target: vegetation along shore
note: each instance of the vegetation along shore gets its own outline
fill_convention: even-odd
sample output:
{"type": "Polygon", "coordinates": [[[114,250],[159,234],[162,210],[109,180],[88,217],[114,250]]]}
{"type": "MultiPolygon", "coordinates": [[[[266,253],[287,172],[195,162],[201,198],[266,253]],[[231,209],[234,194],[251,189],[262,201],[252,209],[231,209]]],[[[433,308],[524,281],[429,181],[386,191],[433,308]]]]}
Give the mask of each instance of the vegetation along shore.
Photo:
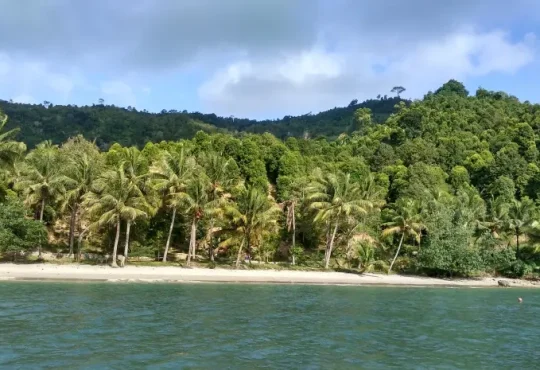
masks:
{"type": "MultiPolygon", "coordinates": [[[[0,124],[0,253],[5,261],[27,262],[31,253],[65,253],[72,260],[88,263],[99,261],[88,256],[110,256],[112,266],[127,264],[126,275],[157,267],[128,267],[135,257],[163,262],[177,260],[183,266],[203,263],[207,267],[234,266],[273,262],[299,269],[339,269],[364,273],[403,273],[448,278],[499,276],[534,279],[538,278],[540,255],[540,159],[538,149],[540,138],[540,107],[500,92],[479,89],[471,95],[460,82],[452,80],[417,101],[383,97],[313,115],[261,122],[174,111],[156,114],[98,104],[91,107],[55,106],[48,102],[38,106],[3,102],[0,124]]],[[[94,271],[98,266],[59,266],[64,270],[94,271]]],[[[308,280],[325,272],[289,271],[308,280]]],[[[265,275],[265,271],[248,270],[237,274],[265,275]]],[[[20,269],[38,269],[32,265],[21,265],[20,269]]],[[[351,279],[370,279],[349,273],[351,279]]],[[[186,269],[179,275],[197,274],[186,269]]]]}

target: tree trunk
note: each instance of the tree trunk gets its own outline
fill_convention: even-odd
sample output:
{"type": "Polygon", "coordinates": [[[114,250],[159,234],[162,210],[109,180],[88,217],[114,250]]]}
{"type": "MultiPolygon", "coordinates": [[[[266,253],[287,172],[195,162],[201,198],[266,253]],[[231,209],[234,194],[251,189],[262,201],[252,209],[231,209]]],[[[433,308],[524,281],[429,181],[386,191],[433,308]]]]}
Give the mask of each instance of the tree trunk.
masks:
{"type": "Polygon", "coordinates": [[[79,234],[77,252],[77,261],[80,262],[81,252],[81,250],[82,240],[85,234],[89,229],[89,227],[88,227],[85,229],[79,234]]]}
{"type": "Polygon", "coordinates": [[[166,262],[167,260],[167,256],[173,231],[176,213],[176,207],[174,207],[170,226],[167,240],[165,248],[163,257],[162,262],[166,262]]]}
{"type": "Polygon", "coordinates": [[[292,236],[292,265],[295,265],[295,240],[296,236],[295,213],[295,209],[294,204],[293,202],[292,215],[292,227],[293,231],[292,236]]]}
{"type": "MultiPolygon", "coordinates": [[[[45,204],[45,200],[44,197],[41,201],[40,216],[39,220],[41,224],[43,224],[43,220],[45,204]]],[[[41,260],[42,258],[42,246],[41,235],[38,247],[38,260],[41,260]]]]}
{"type": "Polygon", "coordinates": [[[337,220],[336,223],[330,239],[326,256],[325,264],[325,268],[328,269],[329,267],[330,260],[333,247],[335,238],[338,228],[339,224],[337,220]]]}
{"type": "MultiPolygon", "coordinates": [[[[192,259],[195,260],[197,244],[196,241],[196,224],[195,227],[195,231],[193,235],[194,237],[192,244],[192,250],[191,248],[192,254],[192,259]]],[[[190,231],[193,233],[193,230],[190,231]]],[[[190,236],[190,240],[191,242],[191,238],[190,236]]]]}
{"type": "Polygon", "coordinates": [[[213,231],[214,223],[213,218],[210,222],[210,227],[208,235],[208,239],[209,255],[210,261],[213,262],[214,260],[213,238],[213,231]]]}
{"type": "Polygon", "coordinates": [[[127,221],[126,234],[124,250],[124,264],[126,264],[127,263],[129,246],[130,230],[131,225],[131,221],[129,220],[127,221]]]}
{"type": "Polygon", "coordinates": [[[401,247],[404,239],[405,234],[403,231],[402,235],[398,248],[394,257],[389,268],[388,273],[390,273],[395,262],[399,254],[400,250],[401,247]]]}
{"type": "Polygon", "coordinates": [[[516,228],[516,258],[519,259],[520,257],[520,244],[519,237],[520,233],[518,228],[516,228]]]}
{"type": "Polygon", "coordinates": [[[77,205],[74,205],[71,212],[70,224],[69,239],[69,253],[68,257],[72,259],[74,252],[74,245],[75,227],[76,223],[77,205]]]}
{"type": "Polygon", "coordinates": [[[187,260],[187,265],[189,266],[191,261],[192,255],[194,258],[195,254],[196,234],[197,224],[197,220],[195,217],[192,222],[190,236],[190,241],[187,260]]]}
{"type": "Polygon", "coordinates": [[[118,267],[117,262],[117,250],[120,236],[121,226],[121,221],[120,219],[117,221],[116,234],[113,249],[112,262],[111,266],[114,267],[118,267]]]}
{"type": "Polygon", "coordinates": [[[248,264],[251,265],[252,255],[252,247],[250,242],[250,238],[248,238],[246,242],[247,242],[247,248],[248,264]]]}
{"type": "Polygon", "coordinates": [[[241,260],[241,253],[243,248],[244,240],[243,238],[239,248],[237,256],[236,264],[236,268],[239,268],[241,260]]]}
{"type": "Polygon", "coordinates": [[[331,229],[330,224],[327,220],[326,225],[326,238],[325,253],[324,258],[325,264],[327,258],[330,241],[331,232],[330,231],[331,229]]]}

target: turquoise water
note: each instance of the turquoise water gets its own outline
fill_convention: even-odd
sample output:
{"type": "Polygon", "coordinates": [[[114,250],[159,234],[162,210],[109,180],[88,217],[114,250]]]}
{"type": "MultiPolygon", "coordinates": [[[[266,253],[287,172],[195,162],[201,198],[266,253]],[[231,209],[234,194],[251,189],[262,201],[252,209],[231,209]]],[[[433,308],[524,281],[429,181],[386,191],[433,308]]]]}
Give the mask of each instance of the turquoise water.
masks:
{"type": "Polygon", "coordinates": [[[103,369],[371,369],[530,369],[540,368],[540,290],[352,287],[270,285],[215,285],[205,284],[175,285],[87,283],[33,283],[11,282],[0,284],[0,368],[103,369]],[[524,304],[517,304],[517,296],[523,296],[524,304]]]}

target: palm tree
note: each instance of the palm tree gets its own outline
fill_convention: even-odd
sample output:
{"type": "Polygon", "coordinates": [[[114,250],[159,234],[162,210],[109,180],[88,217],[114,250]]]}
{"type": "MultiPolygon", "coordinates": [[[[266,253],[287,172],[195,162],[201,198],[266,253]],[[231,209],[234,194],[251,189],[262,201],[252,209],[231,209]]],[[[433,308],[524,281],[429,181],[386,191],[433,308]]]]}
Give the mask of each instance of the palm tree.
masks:
{"type": "Polygon", "coordinates": [[[486,211],[485,202],[475,190],[470,189],[468,190],[462,190],[458,192],[455,199],[456,205],[456,216],[462,221],[465,226],[473,225],[478,227],[479,220],[481,220],[485,217],[486,211]]]}
{"type": "Polygon", "coordinates": [[[131,225],[139,218],[146,218],[153,211],[148,201],[154,199],[149,182],[150,178],[149,168],[147,159],[139,149],[135,147],[124,148],[119,152],[118,161],[123,166],[126,176],[129,180],[140,192],[139,196],[133,200],[132,208],[126,210],[122,217],[126,222],[126,234],[124,250],[124,263],[128,262],[129,240],[131,225]]]}
{"type": "Polygon", "coordinates": [[[7,131],[3,132],[4,128],[7,123],[8,117],[0,110],[0,169],[12,169],[13,166],[17,158],[21,156],[26,150],[26,144],[12,140],[18,131],[18,129],[14,129],[7,131]]]}
{"type": "MultiPolygon", "coordinates": [[[[39,221],[43,223],[44,210],[47,204],[57,199],[66,192],[66,187],[71,185],[72,181],[62,173],[61,168],[58,164],[58,147],[47,141],[38,145],[35,150],[28,154],[23,168],[21,172],[21,177],[16,185],[18,189],[22,190],[26,197],[25,201],[28,206],[39,206],[39,221]]],[[[38,258],[41,258],[41,242],[38,248],[38,258]]]]}
{"type": "Polygon", "coordinates": [[[364,241],[357,244],[357,245],[358,269],[362,272],[372,272],[375,268],[384,269],[382,270],[389,268],[386,262],[382,260],[375,259],[375,250],[373,246],[369,243],[364,241]]]}
{"type": "Polygon", "coordinates": [[[399,199],[390,211],[389,218],[391,220],[383,224],[384,230],[381,232],[383,237],[391,235],[401,234],[401,237],[398,248],[389,268],[388,272],[390,272],[398,256],[405,237],[413,237],[419,244],[421,236],[421,233],[425,226],[422,222],[420,206],[419,202],[409,199],[399,199]]]}
{"type": "Polygon", "coordinates": [[[288,249],[292,259],[292,265],[295,265],[296,235],[297,211],[297,206],[306,202],[306,194],[309,190],[309,184],[308,179],[304,177],[300,177],[294,181],[290,192],[285,196],[287,200],[280,205],[286,210],[286,223],[287,231],[291,233],[291,247],[288,249]]]}
{"type": "Polygon", "coordinates": [[[186,155],[183,149],[178,153],[165,152],[161,161],[160,161],[150,169],[153,176],[155,188],[163,194],[166,206],[172,210],[172,215],[166,244],[163,257],[163,262],[167,262],[167,256],[170,245],[177,210],[184,198],[186,193],[186,189],[195,169],[195,162],[194,158],[186,155]]]}
{"type": "Polygon", "coordinates": [[[202,174],[195,177],[190,183],[183,199],[183,204],[185,207],[186,213],[189,217],[191,226],[190,229],[190,240],[187,259],[187,265],[191,263],[191,258],[195,258],[196,246],[196,237],[197,227],[200,220],[207,215],[208,212],[211,212],[211,204],[209,201],[209,191],[210,183],[205,175],[202,174]]]}
{"type": "Polygon", "coordinates": [[[131,226],[137,219],[142,218],[146,218],[151,214],[152,210],[151,206],[147,203],[146,199],[142,193],[135,191],[134,193],[139,195],[134,195],[123,209],[121,216],[122,219],[126,221],[126,233],[124,249],[124,263],[127,263],[128,259],[129,246],[131,226]]]}
{"type": "Polygon", "coordinates": [[[240,194],[236,203],[232,203],[228,205],[225,213],[228,217],[231,225],[230,233],[230,237],[221,243],[222,246],[238,245],[239,247],[236,262],[236,268],[240,265],[243,248],[246,247],[250,254],[252,246],[259,244],[264,236],[268,233],[274,230],[277,225],[277,221],[280,210],[278,206],[268,198],[266,194],[254,187],[250,187],[243,190],[240,194]]]}
{"type": "Polygon", "coordinates": [[[335,238],[341,224],[346,217],[358,215],[366,215],[373,207],[373,202],[368,199],[363,199],[361,186],[351,180],[350,174],[338,173],[328,173],[323,175],[319,170],[316,174],[316,179],[310,188],[310,194],[308,198],[314,201],[311,205],[311,208],[317,211],[314,222],[325,222],[327,229],[327,240],[325,254],[325,268],[329,267],[330,260],[334,245],[335,238]]]}
{"type": "Polygon", "coordinates": [[[534,202],[528,198],[524,198],[520,201],[514,199],[510,204],[508,211],[508,230],[514,234],[516,239],[516,256],[519,260],[520,254],[520,236],[524,234],[529,226],[534,222],[534,210],[535,212],[534,202]]]}
{"type": "Polygon", "coordinates": [[[149,191],[148,187],[149,183],[149,171],[148,160],[141,151],[135,147],[131,147],[122,149],[119,154],[119,162],[123,165],[126,175],[130,180],[134,184],[145,193],[149,191]]]}
{"type": "Polygon", "coordinates": [[[70,179],[70,185],[63,197],[61,209],[69,209],[71,213],[70,220],[69,243],[69,256],[73,255],[75,227],[78,213],[85,194],[91,191],[92,185],[99,175],[102,168],[100,161],[94,156],[90,157],[88,154],[84,153],[77,155],[71,155],[67,160],[66,176],[70,179]]]}
{"type": "Polygon", "coordinates": [[[292,234],[292,242],[291,247],[289,252],[292,257],[292,265],[295,265],[295,255],[294,253],[296,241],[296,216],[295,212],[297,201],[296,197],[292,199],[290,199],[284,204],[287,212],[286,221],[287,231],[290,232],[292,231],[291,236],[292,234]]]}
{"type": "Polygon", "coordinates": [[[483,233],[487,231],[492,236],[498,239],[508,226],[508,220],[509,204],[506,203],[499,198],[496,199],[491,199],[488,203],[488,214],[482,220],[478,221],[477,225],[479,231],[483,233]]]}
{"type": "Polygon", "coordinates": [[[123,220],[127,220],[126,243],[126,249],[129,242],[129,235],[131,223],[137,218],[146,216],[148,207],[145,199],[139,188],[126,176],[124,168],[120,165],[113,169],[104,172],[94,183],[92,191],[86,194],[84,200],[90,214],[99,216],[97,223],[99,226],[108,225],[116,225],[116,231],[112,259],[112,266],[117,268],[117,252],[121,229],[121,224],[123,220]]]}
{"type": "Polygon", "coordinates": [[[207,234],[205,238],[208,248],[210,260],[214,261],[213,235],[215,227],[215,220],[216,216],[223,216],[224,207],[228,200],[231,196],[230,191],[235,185],[239,184],[236,177],[232,171],[235,165],[234,159],[227,159],[221,155],[211,153],[201,156],[201,161],[210,185],[208,188],[208,201],[211,205],[213,211],[209,216],[209,226],[207,234]]]}

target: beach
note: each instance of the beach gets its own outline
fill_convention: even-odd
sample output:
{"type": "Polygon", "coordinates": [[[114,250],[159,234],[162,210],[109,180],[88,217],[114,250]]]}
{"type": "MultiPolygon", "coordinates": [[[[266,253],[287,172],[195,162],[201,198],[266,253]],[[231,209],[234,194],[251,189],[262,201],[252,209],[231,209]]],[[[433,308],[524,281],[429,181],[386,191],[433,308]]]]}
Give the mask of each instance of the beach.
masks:
{"type": "Polygon", "coordinates": [[[415,276],[393,274],[389,275],[372,273],[360,274],[337,272],[279,270],[246,270],[191,268],[172,267],[128,266],[121,268],[113,268],[108,266],[37,264],[18,264],[6,263],[0,265],[0,281],[14,280],[31,281],[92,281],[115,282],[155,282],[188,283],[206,282],[211,283],[270,283],[293,284],[348,285],[417,286],[496,287],[501,279],[509,282],[511,286],[528,287],[540,287],[537,282],[501,278],[457,279],[443,279],[415,276]]]}

